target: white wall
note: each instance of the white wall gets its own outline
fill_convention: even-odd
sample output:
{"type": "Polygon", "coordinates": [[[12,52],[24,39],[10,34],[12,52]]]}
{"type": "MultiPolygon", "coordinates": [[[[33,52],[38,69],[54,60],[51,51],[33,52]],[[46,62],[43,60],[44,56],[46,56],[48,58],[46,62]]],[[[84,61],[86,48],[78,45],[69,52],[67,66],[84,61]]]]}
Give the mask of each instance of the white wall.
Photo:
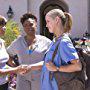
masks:
{"type": "MultiPolygon", "coordinates": [[[[73,18],[73,22],[72,33],[71,31],[72,35],[73,36],[77,36],[79,37],[83,35],[87,29],[88,21],[87,23],[88,18],[87,15],[88,17],[87,13],[88,15],[87,0],[65,0],[68,4],[69,5],[70,13],[72,14],[73,18]]],[[[0,14],[5,16],[6,18],[7,16],[7,14],[6,14],[8,10],[9,6],[10,4],[14,12],[14,17],[13,19],[18,22],[19,22],[20,18],[21,15],[27,12],[27,0],[0,0],[0,14]]],[[[39,8],[42,3],[44,0],[29,0],[29,4],[30,4],[29,8],[32,13],[37,16],[38,20],[38,26],[37,24],[38,28],[36,29],[38,29],[37,33],[41,32],[40,31],[40,21],[39,8]]]]}
{"type": "Polygon", "coordinates": [[[88,18],[88,14],[87,16],[88,12],[87,3],[87,0],[66,0],[66,2],[67,2],[69,6],[70,12],[72,14],[73,18],[73,22],[72,33],[71,31],[72,36],[73,36],[76,37],[74,36],[80,37],[85,33],[88,27],[88,20],[87,22],[88,18]]]}
{"type": "Polygon", "coordinates": [[[29,0],[30,4],[29,8],[32,13],[38,18],[38,22],[37,25],[38,23],[37,28],[37,32],[39,35],[40,31],[40,19],[39,15],[40,17],[39,10],[40,6],[44,0],[29,0]]]}
{"type": "Polygon", "coordinates": [[[6,14],[9,8],[9,5],[11,5],[11,7],[14,13],[14,18],[12,19],[18,22],[20,21],[20,17],[23,13],[27,12],[27,0],[0,0],[0,14],[5,16],[7,19],[7,14],[6,14]]]}
{"type": "MultiPolygon", "coordinates": [[[[87,29],[87,24],[88,26],[87,22],[88,24],[87,20],[87,16],[88,12],[87,7],[87,0],[65,0],[69,6],[70,13],[72,14],[73,18],[73,25],[71,33],[73,37],[74,36],[81,37],[85,32],[87,29]]],[[[30,7],[29,7],[31,12],[37,16],[38,20],[38,34],[40,30],[39,31],[40,26],[39,23],[40,25],[39,20],[40,19],[39,16],[40,16],[39,13],[39,8],[42,3],[44,0],[37,0],[39,1],[35,0],[29,0],[30,2],[30,7]]]]}

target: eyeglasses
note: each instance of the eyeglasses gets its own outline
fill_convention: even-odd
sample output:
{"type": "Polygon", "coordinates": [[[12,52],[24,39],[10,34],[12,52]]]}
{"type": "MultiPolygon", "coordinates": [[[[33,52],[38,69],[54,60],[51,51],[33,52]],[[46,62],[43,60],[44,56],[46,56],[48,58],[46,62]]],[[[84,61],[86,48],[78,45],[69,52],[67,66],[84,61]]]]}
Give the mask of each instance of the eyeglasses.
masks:
{"type": "Polygon", "coordinates": [[[2,18],[0,18],[0,26],[5,25],[6,25],[6,21],[2,18]]]}

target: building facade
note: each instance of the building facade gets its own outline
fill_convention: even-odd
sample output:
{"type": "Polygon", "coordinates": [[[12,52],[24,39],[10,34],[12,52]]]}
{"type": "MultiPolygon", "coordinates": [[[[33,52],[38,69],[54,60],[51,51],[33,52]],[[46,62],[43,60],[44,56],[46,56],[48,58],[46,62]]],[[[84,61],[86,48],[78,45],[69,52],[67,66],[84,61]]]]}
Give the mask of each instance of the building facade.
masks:
{"type": "Polygon", "coordinates": [[[0,14],[5,16],[6,17],[7,17],[7,13],[9,6],[10,5],[14,13],[14,15],[13,20],[14,20],[20,24],[19,19],[20,21],[20,16],[25,13],[27,12],[31,12],[35,15],[37,16],[38,20],[38,24],[37,33],[39,34],[46,35],[48,38],[50,35],[50,34],[45,26],[45,18],[44,18],[46,13],[50,10],[54,8],[59,8],[63,10],[64,11],[70,12],[72,14],[73,18],[73,25],[71,33],[73,37],[82,37],[83,35],[83,33],[84,35],[86,31],[90,33],[90,29],[89,31],[90,25],[89,26],[90,22],[90,0],[0,0],[0,14]]]}

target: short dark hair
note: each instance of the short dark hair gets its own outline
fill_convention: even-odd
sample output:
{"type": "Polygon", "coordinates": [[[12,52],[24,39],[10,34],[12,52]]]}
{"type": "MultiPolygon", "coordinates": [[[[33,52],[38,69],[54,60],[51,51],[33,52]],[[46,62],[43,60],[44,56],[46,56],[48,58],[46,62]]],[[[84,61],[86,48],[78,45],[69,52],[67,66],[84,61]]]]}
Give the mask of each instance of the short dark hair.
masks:
{"type": "Polygon", "coordinates": [[[20,21],[22,24],[27,20],[30,18],[35,20],[37,23],[37,19],[36,16],[31,13],[25,13],[25,14],[21,16],[20,21]]]}

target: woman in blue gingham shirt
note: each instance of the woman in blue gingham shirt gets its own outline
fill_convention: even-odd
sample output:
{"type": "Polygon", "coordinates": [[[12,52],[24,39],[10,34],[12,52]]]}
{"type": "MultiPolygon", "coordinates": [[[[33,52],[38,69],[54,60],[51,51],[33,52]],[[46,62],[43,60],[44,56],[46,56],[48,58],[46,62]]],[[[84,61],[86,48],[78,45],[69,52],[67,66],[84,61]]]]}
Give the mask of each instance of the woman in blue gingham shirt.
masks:
{"type": "MultiPolygon", "coordinates": [[[[46,20],[46,27],[48,27],[50,33],[54,33],[55,37],[56,35],[55,41],[52,41],[51,45],[47,51],[44,59],[44,64],[42,70],[41,85],[41,90],[60,90],[60,88],[58,88],[56,81],[54,77],[53,76],[51,81],[50,78],[50,72],[60,71],[61,72],[70,72],[81,71],[82,67],[82,66],[77,53],[68,35],[69,32],[71,28],[72,24],[72,19],[70,14],[68,13],[64,13],[62,10],[58,9],[54,9],[50,11],[46,14],[45,18],[46,20]],[[57,52],[54,59],[54,63],[52,63],[52,60],[51,62],[53,55],[54,51],[58,44],[59,44],[57,52]],[[69,61],[72,64],[68,64],[69,61]]],[[[71,90],[72,90],[73,87],[71,87],[71,90]]],[[[73,89],[76,90],[78,89],[73,89]]],[[[62,88],[61,90],[63,90],[62,88]]],[[[65,88],[64,90],[66,90],[65,88]]],[[[81,88],[80,90],[82,90],[81,88]]]]}

